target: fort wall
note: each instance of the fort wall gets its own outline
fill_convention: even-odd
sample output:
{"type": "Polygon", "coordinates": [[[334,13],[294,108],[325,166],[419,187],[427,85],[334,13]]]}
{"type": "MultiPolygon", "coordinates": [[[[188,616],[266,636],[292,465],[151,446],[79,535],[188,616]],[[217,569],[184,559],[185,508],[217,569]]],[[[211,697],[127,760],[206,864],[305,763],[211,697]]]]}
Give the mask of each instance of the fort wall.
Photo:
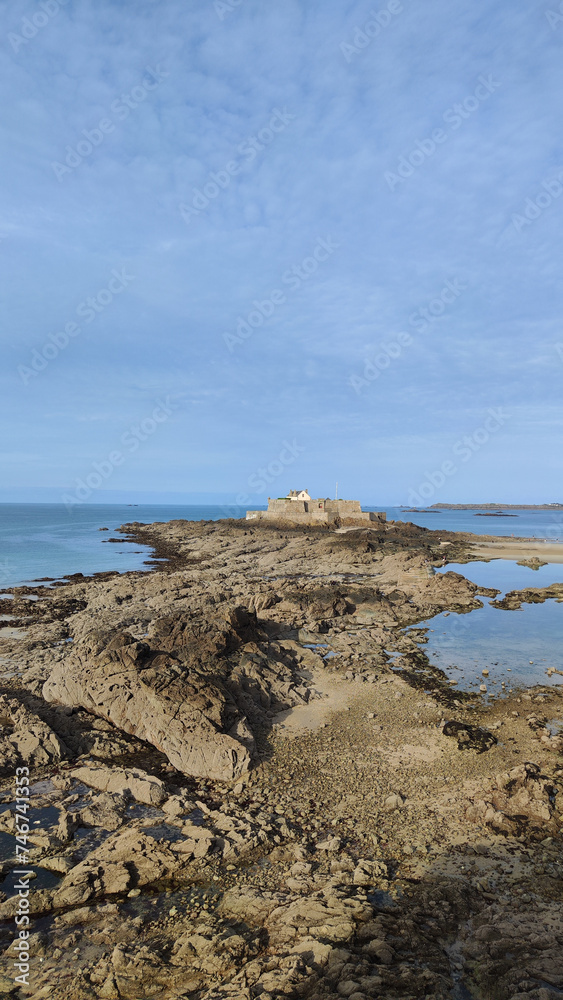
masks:
{"type": "Polygon", "coordinates": [[[289,521],[299,524],[315,523],[330,524],[337,522],[343,525],[365,524],[372,522],[385,522],[386,516],[384,512],[372,512],[362,511],[359,501],[312,499],[307,501],[285,498],[273,499],[269,498],[267,511],[247,511],[246,520],[278,520],[289,521]]]}

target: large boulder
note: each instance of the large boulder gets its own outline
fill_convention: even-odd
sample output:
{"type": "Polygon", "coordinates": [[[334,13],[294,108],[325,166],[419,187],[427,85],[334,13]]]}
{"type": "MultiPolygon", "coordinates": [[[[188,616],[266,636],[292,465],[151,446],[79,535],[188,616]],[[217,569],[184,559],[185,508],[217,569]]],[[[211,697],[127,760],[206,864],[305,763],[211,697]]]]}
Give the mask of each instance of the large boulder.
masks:
{"type": "MultiPolygon", "coordinates": [[[[150,743],[165,753],[172,765],[185,774],[219,780],[235,779],[250,768],[251,756],[247,729],[238,706],[225,685],[228,674],[224,659],[236,645],[238,637],[230,623],[225,622],[221,628],[202,630],[200,636],[190,632],[188,644],[173,651],[153,650],[148,643],[139,641],[127,633],[114,634],[92,633],[79,644],[71,657],[57,664],[43,689],[45,700],[82,708],[107,720],[124,731],[150,743]],[[241,731],[241,723],[244,742],[237,736],[241,731]]],[[[179,630],[175,628],[166,637],[162,635],[163,645],[175,645],[171,639],[179,640],[179,630]]]]}

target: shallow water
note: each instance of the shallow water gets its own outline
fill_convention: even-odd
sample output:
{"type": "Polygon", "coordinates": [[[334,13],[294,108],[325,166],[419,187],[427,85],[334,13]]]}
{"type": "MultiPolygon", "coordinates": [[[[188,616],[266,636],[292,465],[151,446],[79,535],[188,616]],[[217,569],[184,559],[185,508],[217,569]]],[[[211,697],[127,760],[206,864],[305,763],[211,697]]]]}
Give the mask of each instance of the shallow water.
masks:
{"type": "MultiPolygon", "coordinates": [[[[464,614],[446,612],[420,623],[428,628],[427,636],[428,642],[420,646],[432,663],[442,669],[451,679],[456,679],[460,690],[478,690],[480,684],[486,684],[488,694],[499,694],[512,688],[539,684],[554,685],[563,683],[563,675],[547,675],[548,667],[563,671],[563,604],[551,598],[541,604],[523,604],[520,609],[511,611],[492,607],[491,598],[481,597],[484,607],[464,614]],[[482,676],[483,669],[488,669],[489,677],[482,676]]],[[[494,587],[501,591],[499,599],[509,590],[533,586],[547,586],[552,583],[563,582],[563,565],[549,564],[537,571],[522,567],[511,561],[496,560],[490,563],[451,564],[440,571],[455,570],[481,586],[494,587]]]]}
{"type": "Polygon", "coordinates": [[[555,583],[563,583],[563,564],[555,563],[548,563],[536,570],[520,565],[514,560],[495,559],[490,561],[475,561],[464,564],[450,563],[437,570],[442,573],[453,571],[461,574],[479,586],[488,587],[493,587],[501,591],[501,596],[511,590],[522,589],[530,587],[545,587],[555,583]]]}
{"type": "Polygon", "coordinates": [[[0,628],[0,638],[5,639],[16,639],[24,637],[26,634],[26,630],[23,628],[16,628],[4,626],[0,628]]]}
{"type": "MultiPolygon", "coordinates": [[[[29,886],[30,891],[34,892],[43,889],[52,889],[57,887],[61,880],[61,875],[53,873],[37,865],[32,864],[28,865],[26,864],[20,867],[26,870],[30,870],[35,872],[35,877],[30,879],[29,886]]],[[[15,887],[21,877],[16,875],[10,870],[5,877],[0,883],[0,892],[3,892],[10,897],[16,894],[17,890],[15,887]]]]}

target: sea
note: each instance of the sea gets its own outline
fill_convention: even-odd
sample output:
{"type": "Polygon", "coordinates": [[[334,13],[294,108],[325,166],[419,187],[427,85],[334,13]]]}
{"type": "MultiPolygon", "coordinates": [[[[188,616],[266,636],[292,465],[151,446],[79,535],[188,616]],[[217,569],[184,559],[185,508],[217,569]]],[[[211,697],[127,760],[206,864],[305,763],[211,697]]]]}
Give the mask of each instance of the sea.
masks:
{"type": "MultiPolygon", "coordinates": [[[[73,573],[91,574],[95,572],[141,570],[151,568],[146,564],[151,557],[151,549],[136,543],[127,542],[114,532],[122,525],[134,521],[148,524],[176,519],[215,521],[227,517],[245,518],[245,507],[210,505],[122,505],[86,504],[69,509],[63,504],[24,504],[0,503],[0,589],[32,582],[41,578],[61,579],[73,573]],[[120,543],[108,542],[108,538],[118,538],[120,543]]],[[[385,510],[388,520],[410,521],[423,527],[505,536],[535,537],[563,543],[563,511],[527,510],[511,511],[508,517],[480,517],[473,511],[446,510],[411,512],[399,507],[365,506],[364,510],[385,510]]]]}
{"type": "MultiPolygon", "coordinates": [[[[126,540],[115,531],[122,525],[133,521],[148,524],[178,519],[215,521],[228,517],[245,517],[245,508],[213,505],[122,505],[86,504],[69,510],[65,505],[0,503],[0,590],[8,600],[10,588],[44,579],[47,585],[76,573],[89,574],[108,571],[149,571],[154,564],[151,548],[126,540]]],[[[463,615],[447,612],[420,624],[427,629],[424,651],[463,690],[473,690],[483,682],[482,669],[488,670],[487,699],[510,689],[510,685],[555,684],[563,682],[563,603],[551,598],[542,604],[523,605],[520,610],[508,611],[492,607],[489,598],[482,598],[484,607],[463,615]]],[[[498,536],[533,537],[563,545],[563,511],[518,509],[503,517],[485,517],[472,510],[442,510],[410,511],[400,507],[364,506],[365,510],[385,510],[388,520],[409,521],[428,528],[498,536]]],[[[537,570],[518,565],[514,560],[495,559],[458,566],[449,564],[442,571],[457,570],[479,585],[498,588],[501,596],[509,590],[563,583],[563,563],[549,563],[537,570]]]]}
{"type": "Polygon", "coordinates": [[[152,569],[152,550],[148,547],[127,541],[115,531],[122,525],[133,521],[149,524],[177,519],[195,520],[217,520],[227,517],[245,517],[246,509],[240,507],[163,505],[122,505],[86,504],[69,508],[63,504],[22,504],[0,503],[0,590],[46,578],[59,580],[77,572],[88,576],[96,572],[146,570],[152,569]]]}

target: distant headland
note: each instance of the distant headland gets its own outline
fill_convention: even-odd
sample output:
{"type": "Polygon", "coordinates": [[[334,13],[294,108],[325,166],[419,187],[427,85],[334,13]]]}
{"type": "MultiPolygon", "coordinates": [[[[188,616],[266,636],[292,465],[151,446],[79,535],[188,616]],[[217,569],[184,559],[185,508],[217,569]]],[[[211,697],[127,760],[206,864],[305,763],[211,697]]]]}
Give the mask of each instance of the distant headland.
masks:
{"type": "Polygon", "coordinates": [[[537,504],[510,504],[494,503],[472,504],[459,504],[437,503],[432,505],[427,509],[474,510],[504,510],[509,509],[524,510],[563,510],[563,504],[559,503],[537,504]]]}

